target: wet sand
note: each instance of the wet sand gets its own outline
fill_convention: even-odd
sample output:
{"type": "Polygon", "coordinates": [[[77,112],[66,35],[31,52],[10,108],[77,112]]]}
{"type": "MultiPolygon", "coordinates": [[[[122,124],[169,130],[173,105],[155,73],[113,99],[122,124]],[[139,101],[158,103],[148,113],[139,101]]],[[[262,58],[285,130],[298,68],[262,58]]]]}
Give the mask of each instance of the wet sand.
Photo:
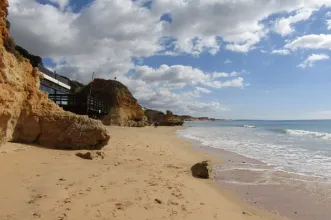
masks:
{"type": "Polygon", "coordinates": [[[220,186],[235,192],[239,197],[250,204],[262,209],[268,210],[273,213],[288,217],[294,220],[331,220],[331,183],[321,178],[305,176],[286,172],[278,171],[273,167],[256,160],[234,153],[220,149],[201,146],[196,142],[194,147],[200,151],[215,155],[223,161],[222,164],[214,165],[215,179],[220,186]]]}

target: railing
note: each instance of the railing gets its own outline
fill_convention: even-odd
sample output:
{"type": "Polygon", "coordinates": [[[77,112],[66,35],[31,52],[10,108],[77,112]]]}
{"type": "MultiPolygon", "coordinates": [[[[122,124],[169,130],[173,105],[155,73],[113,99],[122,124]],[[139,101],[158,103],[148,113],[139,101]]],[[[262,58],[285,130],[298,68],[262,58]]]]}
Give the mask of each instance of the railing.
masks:
{"type": "Polygon", "coordinates": [[[60,94],[50,94],[49,97],[52,100],[66,111],[70,111],[77,114],[84,115],[106,115],[108,114],[110,109],[109,107],[92,96],[85,97],[76,95],[60,94]]]}

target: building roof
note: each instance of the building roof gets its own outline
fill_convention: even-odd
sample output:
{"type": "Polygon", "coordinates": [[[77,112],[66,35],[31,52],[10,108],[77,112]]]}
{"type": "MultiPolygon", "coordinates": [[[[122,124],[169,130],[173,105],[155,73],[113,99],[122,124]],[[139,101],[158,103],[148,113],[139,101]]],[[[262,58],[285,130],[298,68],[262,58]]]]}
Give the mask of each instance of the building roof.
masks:
{"type": "Polygon", "coordinates": [[[46,75],[55,79],[56,79],[62,83],[63,83],[69,86],[69,80],[51,71],[42,65],[39,65],[38,67],[39,71],[46,75]]]}

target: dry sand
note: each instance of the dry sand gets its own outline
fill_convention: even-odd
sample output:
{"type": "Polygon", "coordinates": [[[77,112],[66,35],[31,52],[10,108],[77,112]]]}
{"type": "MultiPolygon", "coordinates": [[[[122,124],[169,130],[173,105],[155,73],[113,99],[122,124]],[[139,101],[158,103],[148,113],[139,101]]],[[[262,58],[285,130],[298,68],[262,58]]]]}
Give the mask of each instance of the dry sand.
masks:
{"type": "Polygon", "coordinates": [[[27,220],[31,219],[64,220],[90,220],[97,219],[106,220],[115,219],[122,220],[126,219],[145,220],[172,219],[192,219],[253,220],[279,220],[279,217],[248,206],[234,197],[231,192],[219,189],[212,180],[204,180],[193,178],[190,173],[190,168],[194,163],[209,159],[215,163],[217,159],[203,153],[194,150],[189,142],[176,136],[176,128],[160,127],[156,129],[151,127],[137,128],[108,127],[111,137],[109,144],[102,150],[108,155],[102,160],[84,160],[74,155],[79,151],[63,151],[46,149],[33,146],[9,143],[0,148],[0,220],[27,220]]]}

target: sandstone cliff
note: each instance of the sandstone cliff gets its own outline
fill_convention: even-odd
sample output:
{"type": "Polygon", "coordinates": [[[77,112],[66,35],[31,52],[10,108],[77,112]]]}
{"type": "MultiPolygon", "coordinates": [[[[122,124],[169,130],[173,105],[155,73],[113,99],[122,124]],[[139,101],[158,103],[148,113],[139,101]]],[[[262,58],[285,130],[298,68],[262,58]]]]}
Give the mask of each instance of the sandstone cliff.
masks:
{"type": "Polygon", "coordinates": [[[16,51],[14,42],[10,35],[8,28],[9,26],[6,19],[8,3],[7,0],[1,0],[0,3],[0,144],[9,141],[39,144],[46,147],[66,149],[93,149],[100,148],[108,142],[109,138],[107,131],[99,121],[93,120],[86,117],[80,116],[64,111],[53,102],[48,99],[47,95],[39,90],[40,75],[37,69],[32,67],[28,60],[24,58],[16,51]]]}
{"type": "Polygon", "coordinates": [[[148,109],[145,112],[145,114],[149,121],[152,122],[156,121],[158,122],[160,126],[182,126],[184,122],[184,120],[174,115],[173,114],[170,110],[166,111],[166,115],[162,112],[154,110],[148,109]]]}
{"type": "MultiPolygon", "coordinates": [[[[136,127],[141,127],[146,125],[146,118],[143,111],[141,107],[126,86],[119,82],[115,80],[94,79],[92,85],[92,89],[91,94],[98,99],[104,103],[110,106],[110,112],[107,116],[103,118],[103,123],[107,125],[114,125],[136,127]]],[[[82,89],[79,94],[82,95],[87,96],[91,87],[91,83],[82,89]]]]}

